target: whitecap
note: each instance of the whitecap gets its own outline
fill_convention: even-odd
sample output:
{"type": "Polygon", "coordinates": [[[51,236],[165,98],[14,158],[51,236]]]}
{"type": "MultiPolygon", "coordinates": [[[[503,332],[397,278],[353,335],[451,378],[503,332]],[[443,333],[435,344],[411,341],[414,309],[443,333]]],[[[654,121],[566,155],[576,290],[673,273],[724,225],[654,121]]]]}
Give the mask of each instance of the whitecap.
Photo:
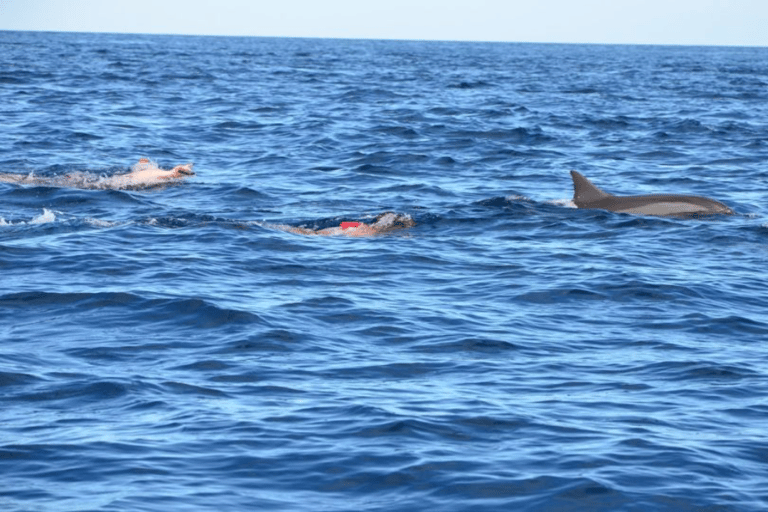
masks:
{"type": "Polygon", "coordinates": [[[571,200],[573,199],[558,199],[554,200],[550,200],[545,202],[551,204],[558,206],[566,207],[571,208],[577,208],[576,204],[571,200]]]}
{"type": "Polygon", "coordinates": [[[55,214],[48,209],[44,208],[42,214],[30,220],[28,224],[42,224],[54,222],[56,218],[55,214]]]}
{"type": "Polygon", "coordinates": [[[119,224],[118,222],[110,221],[106,221],[98,219],[92,218],[85,218],[85,222],[93,226],[98,227],[111,227],[115,226],[119,224]]]}

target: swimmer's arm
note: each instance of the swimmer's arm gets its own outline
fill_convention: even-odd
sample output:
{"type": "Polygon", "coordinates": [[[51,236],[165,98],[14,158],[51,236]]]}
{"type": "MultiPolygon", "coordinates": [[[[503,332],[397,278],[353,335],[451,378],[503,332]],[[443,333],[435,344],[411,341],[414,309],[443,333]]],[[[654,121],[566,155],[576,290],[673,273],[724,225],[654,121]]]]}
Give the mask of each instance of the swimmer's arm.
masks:
{"type": "Polygon", "coordinates": [[[318,235],[319,233],[313,230],[301,227],[297,227],[286,225],[277,225],[275,227],[284,231],[296,234],[307,235],[318,235]]]}
{"type": "Polygon", "coordinates": [[[184,178],[191,175],[195,175],[192,171],[193,163],[188,163],[183,165],[179,165],[168,171],[168,174],[159,177],[159,179],[169,180],[170,179],[184,178]]]}
{"type": "Polygon", "coordinates": [[[11,183],[17,183],[23,181],[26,177],[22,175],[5,173],[0,173],[0,182],[11,183]]]}

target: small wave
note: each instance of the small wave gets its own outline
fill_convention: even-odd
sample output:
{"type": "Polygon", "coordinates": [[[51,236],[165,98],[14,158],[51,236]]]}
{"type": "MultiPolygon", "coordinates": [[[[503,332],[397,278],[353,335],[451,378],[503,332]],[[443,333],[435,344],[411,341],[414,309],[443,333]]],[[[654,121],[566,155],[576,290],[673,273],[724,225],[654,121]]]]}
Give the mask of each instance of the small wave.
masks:
{"type": "Polygon", "coordinates": [[[215,129],[228,130],[257,130],[264,127],[262,124],[255,122],[245,122],[229,121],[225,121],[218,124],[214,127],[215,129]]]}
{"type": "Polygon", "coordinates": [[[0,371],[0,388],[11,386],[17,386],[35,383],[41,380],[40,378],[32,374],[11,372],[4,372],[0,371]]]}
{"type": "Polygon", "coordinates": [[[43,208],[43,212],[39,215],[35,217],[28,221],[23,221],[13,222],[7,221],[2,217],[0,217],[0,226],[28,225],[36,225],[43,224],[52,223],[56,221],[56,217],[55,213],[50,210],[43,208]]]}
{"type": "MultiPolygon", "coordinates": [[[[44,208],[42,213],[34,217],[28,221],[24,221],[12,222],[0,217],[0,227],[7,226],[13,226],[36,225],[48,224],[62,221],[61,215],[63,215],[62,212],[47,210],[49,209],[44,208]]],[[[125,224],[124,222],[110,221],[93,218],[85,218],[80,222],[94,227],[103,228],[113,227],[121,224],[125,224]]]]}
{"type": "Polygon", "coordinates": [[[140,313],[142,324],[162,324],[173,325],[177,328],[203,329],[230,328],[240,325],[248,325],[260,323],[262,318],[254,312],[221,306],[213,302],[194,297],[174,298],[151,297],[129,292],[63,293],[40,291],[29,291],[0,295],[0,307],[15,310],[29,312],[31,308],[60,308],[65,311],[83,314],[94,311],[116,323],[123,322],[132,326],[136,320],[135,315],[140,313]]]}
{"type": "Polygon", "coordinates": [[[22,403],[27,401],[36,402],[69,402],[73,404],[83,404],[89,402],[98,402],[119,399],[127,395],[130,389],[128,385],[108,380],[101,380],[94,382],[88,382],[81,380],[63,385],[50,385],[26,394],[21,394],[14,398],[22,403]]]}
{"type": "Polygon", "coordinates": [[[521,127],[506,129],[495,129],[475,131],[471,130],[461,130],[457,131],[452,135],[455,137],[467,137],[476,141],[484,140],[500,142],[511,144],[533,146],[543,144],[554,140],[552,136],[546,134],[542,128],[537,126],[529,128],[521,127]]]}
{"type": "Polygon", "coordinates": [[[591,87],[586,87],[582,88],[573,88],[564,90],[563,93],[568,94],[586,94],[584,95],[593,94],[601,94],[602,92],[601,90],[591,87]]]}
{"type": "Polygon", "coordinates": [[[27,83],[27,82],[18,78],[5,74],[0,74],[0,83],[4,84],[23,85],[27,83]]]}
{"type": "Polygon", "coordinates": [[[101,140],[105,138],[98,135],[85,132],[80,132],[76,131],[69,134],[69,138],[78,141],[88,141],[101,140]]]}
{"type": "Polygon", "coordinates": [[[112,227],[120,224],[119,222],[111,221],[106,221],[98,219],[92,218],[87,218],[83,220],[88,224],[97,227],[112,227]]]}
{"type": "Polygon", "coordinates": [[[525,196],[513,194],[506,196],[499,196],[481,200],[474,203],[473,204],[484,207],[495,208],[506,208],[523,203],[532,203],[531,199],[525,196]]]}
{"type": "Polygon", "coordinates": [[[417,131],[410,127],[402,126],[381,126],[374,128],[374,131],[381,134],[394,136],[407,139],[411,139],[419,137],[420,135],[417,131]]]}
{"type": "Polygon", "coordinates": [[[480,80],[478,81],[461,81],[461,82],[449,85],[449,88],[462,89],[473,89],[493,87],[493,84],[485,81],[480,80]]]}

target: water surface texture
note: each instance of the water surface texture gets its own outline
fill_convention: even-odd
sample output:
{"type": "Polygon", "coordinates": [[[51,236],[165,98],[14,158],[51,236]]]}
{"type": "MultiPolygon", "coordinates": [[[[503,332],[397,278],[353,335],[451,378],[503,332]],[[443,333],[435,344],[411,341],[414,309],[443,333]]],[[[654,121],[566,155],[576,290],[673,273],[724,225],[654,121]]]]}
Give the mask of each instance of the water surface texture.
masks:
{"type": "Polygon", "coordinates": [[[125,172],[141,156],[167,167],[192,161],[198,174],[184,183],[140,190],[79,189],[41,184],[0,184],[0,509],[7,512],[222,510],[327,511],[763,511],[768,502],[768,48],[588,46],[194,37],[0,32],[0,172],[54,179],[74,171],[104,178],[125,172]],[[714,197],[738,213],[702,221],[635,216],[573,208],[570,169],[578,170],[607,191],[619,194],[680,193],[714,197]],[[417,226],[373,238],[311,237],[280,231],[275,224],[321,228],[370,219],[387,210],[412,216],[417,226]]]}

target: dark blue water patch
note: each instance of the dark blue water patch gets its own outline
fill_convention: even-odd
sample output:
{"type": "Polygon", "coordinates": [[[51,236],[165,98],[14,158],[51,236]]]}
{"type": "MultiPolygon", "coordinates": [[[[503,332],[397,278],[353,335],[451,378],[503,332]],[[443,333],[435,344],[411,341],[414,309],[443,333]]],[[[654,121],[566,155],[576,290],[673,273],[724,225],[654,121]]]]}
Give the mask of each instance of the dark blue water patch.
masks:
{"type": "Polygon", "coordinates": [[[16,73],[11,74],[9,73],[2,73],[0,76],[0,83],[12,85],[25,85],[29,82],[23,78],[23,77],[16,73]]]}
{"type": "Polygon", "coordinates": [[[655,322],[644,325],[645,327],[653,329],[684,329],[688,331],[709,334],[715,334],[732,335],[741,333],[750,334],[763,335],[768,332],[768,323],[737,316],[732,316],[716,318],[696,318],[695,315],[683,322],[655,322]]]}
{"type": "Polygon", "coordinates": [[[493,87],[493,84],[483,81],[474,81],[476,82],[468,81],[462,81],[455,84],[448,86],[457,89],[473,89],[493,87]]]}
{"type": "MultiPolygon", "coordinates": [[[[266,331],[250,335],[245,338],[240,338],[234,339],[225,344],[211,347],[211,352],[215,354],[226,354],[230,353],[241,354],[266,352],[264,353],[285,352],[290,352],[304,349],[304,342],[306,339],[305,334],[283,329],[271,329],[266,331]]],[[[255,376],[252,378],[261,380],[264,377],[255,376]]]]}
{"type": "Polygon", "coordinates": [[[496,339],[470,337],[465,339],[440,342],[433,342],[421,345],[416,349],[420,352],[435,353],[452,353],[456,352],[463,353],[468,357],[473,353],[484,354],[492,354],[497,357],[507,351],[514,352],[520,349],[518,345],[504,340],[496,339]]]}
{"type": "Polygon", "coordinates": [[[476,143],[484,141],[496,141],[510,144],[531,145],[536,145],[546,143],[554,140],[545,134],[543,130],[539,127],[529,128],[517,127],[513,128],[483,131],[457,131],[450,134],[450,137],[460,139],[467,138],[476,143]]]}
{"type": "Polygon", "coordinates": [[[23,402],[44,402],[48,405],[55,403],[57,407],[72,407],[91,402],[97,402],[117,400],[125,396],[127,392],[126,386],[113,382],[102,381],[97,383],[81,382],[76,382],[69,385],[63,385],[59,382],[55,383],[50,389],[39,389],[28,394],[16,395],[16,399],[23,402]]]}
{"type": "Polygon", "coordinates": [[[12,386],[22,386],[36,383],[40,380],[39,377],[30,374],[6,372],[2,372],[0,375],[0,388],[4,388],[12,386]]]}
{"type": "Polygon", "coordinates": [[[673,362],[669,363],[660,363],[646,367],[640,370],[641,373],[645,373],[652,374],[656,376],[665,376],[670,379],[701,380],[709,384],[717,382],[730,381],[737,382],[743,379],[750,380],[758,377],[758,374],[748,368],[738,367],[734,367],[727,365],[718,365],[713,363],[687,362],[673,362]]]}
{"type": "Polygon", "coordinates": [[[218,124],[214,126],[214,129],[219,130],[234,130],[253,131],[257,131],[263,127],[260,123],[243,123],[230,121],[226,121],[218,124]]]}
{"type": "Polygon", "coordinates": [[[16,294],[7,294],[0,297],[0,306],[7,310],[37,308],[37,314],[43,311],[51,313],[57,309],[66,309],[73,308],[79,315],[89,311],[98,311],[103,318],[109,318],[118,325],[128,326],[135,322],[157,324],[171,322],[180,327],[209,329],[225,326],[230,327],[240,324],[248,324],[261,322],[256,314],[221,308],[198,299],[179,300],[175,299],[146,299],[130,293],[97,293],[63,294],[44,292],[28,292],[16,294]],[[134,319],[131,313],[140,313],[140,317],[134,319]]]}
{"type": "Polygon", "coordinates": [[[374,128],[374,131],[387,136],[392,136],[410,139],[418,138],[420,135],[418,132],[411,128],[402,126],[382,126],[380,127],[374,128]]]}

